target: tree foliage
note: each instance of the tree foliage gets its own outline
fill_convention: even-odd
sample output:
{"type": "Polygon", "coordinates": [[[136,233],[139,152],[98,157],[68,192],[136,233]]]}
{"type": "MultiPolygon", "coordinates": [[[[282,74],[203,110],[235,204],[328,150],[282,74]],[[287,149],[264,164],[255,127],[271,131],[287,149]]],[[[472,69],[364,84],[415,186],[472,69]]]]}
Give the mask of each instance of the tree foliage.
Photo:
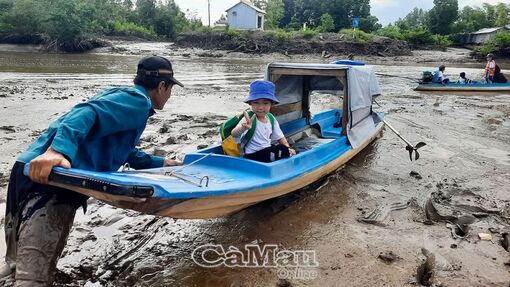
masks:
{"type": "Polygon", "coordinates": [[[382,25],[378,23],[378,18],[374,16],[367,16],[369,17],[364,17],[360,19],[360,27],[359,27],[362,31],[370,33],[382,28],[382,25]]]}
{"type": "Polygon", "coordinates": [[[483,28],[500,27],[510,24],[510,4],[500,3],[496,5],[492,5],[485,3],[480,7],[475,6],[475,7],[466,6],[459,12],[458,20],[454,23],[452,32],[459,33],[467,33],[476,31],[483,28]]]}
{"type": "Polygon", "coordinates": [[[428,25],[429,29],[433,34],[446,35],[450,34],[452,30],[453,23],[457,20],[458,14],[458,0],[434,0],[434,6],[428,14],[428,18],[429,22],[428,25]]]}
{"type": "Polygon", "coordinates": [[[499,26],[497,27],[504,26],[510,23],[510,4],[506,5],[504,3],[500,3],[496,5],[495,10],[496,8],[496,13],[495,26],[499,26]]]}
{"type": "Polygon", "coordinates": [[[334,20],[332,16],[330,14],[326,13],[321,16],[320,21],[319,30],[322,32],[330,32],[334,30],[335,26],[334,20]]]}
{"type": "MultiPolygon", "coordinates": [[[[475,6],[466,6],[459,10],[457,0],[434,0],[434,6],[430,11],[426,11],[416,8],[403,18],[398,19],[396,22],[376,31],[376,34],[396,39],[405,40],[416,45],[422,45],[433,44],[441,46],[449,46],[453,44],[452,39],[462,39],[461,33],[470,33],[484,28],[497,27],[501,27],[510,24],[510,4],[501,3],[494,5],[483,3],[481,7],[475,6]]],[[[495,49],[500,46],[495,43],[489,43],[484,47],[484,51],[495,49]]]]}
{"type": "Polygon", "coordinates": [[[284,4],[283,0],[268,0],[267,2],[266,15],[265,20],[266,18],[266,27],[272,29],[278,28],[280,23],[280,22],[284,16],[285,11],[284,10],[284,4]]]}
{"type": "Polygon", "coordinates": [[[188,20],[173,0],[41,0],[0,0],[0,36],[13,35],[28,36],[41,35],[45,39],[49,39],[50,43],[78,43],[84,39],[104,35],[134,35],[146,37],[157,37],[172,38],[178,33],[198,26],[196,19],[188,20]]]}
{"type": "MultiPolygon", "coordinates": [[[[370,15],[370,0],[330,0],[326,1],[320,0],[280,0],[283,4],[283,14],[278,23],[278,28],[291,29],[300,29],[304,24],[312,29],[321,27],[321,20],[324,15],[329,14],[333,20],[334,27],[328,31],[338,31],[344,28],[351,28],[352,18],[360,18],[360,28],[368,32],[376,30],[380,27],[378,20],[375,16],[370,15]]],[[[274,6],[270,5],[273,0],[268,0],[267,11],[268,15],[273,12],[274,6]]],[[[280,5],[277,9],[282,9],[280,5]]]]}
{"type": "Polygon", "coordinates": [[[485,27],[489,27],[489,24],[485,12],[482,8],[478,7],[474,7],[466,6],[460,11],[459,16],[457,21],[454,25],[454,32],[473,32],[485,27]]]}
{"type": "Polygon", "coordinates": [[[414,8],[412,11],[403,18],[399,18],[395,23],[395,25],[404,30],[412,29],[413,28],[426,27],[428,23],[428,12],[420,8],[414,8]]]}

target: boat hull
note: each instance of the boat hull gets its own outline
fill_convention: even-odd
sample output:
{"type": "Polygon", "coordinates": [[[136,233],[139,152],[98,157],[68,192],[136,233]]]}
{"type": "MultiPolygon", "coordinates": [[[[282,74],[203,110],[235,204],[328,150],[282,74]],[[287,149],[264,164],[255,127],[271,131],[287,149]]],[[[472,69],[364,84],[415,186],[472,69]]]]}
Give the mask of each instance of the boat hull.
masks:
{"type": "Polygon", "coordinates": [[[154,215],[185,219],[201,219],[225,216],[262,201],[287,194],[308,185],[329,174],[345,164],[374,140],[378,137],[384,126],[384,122],[379,122],[370,136],[365,139],[362,144],[355,148],[350,149],[331,161],[319,167],[300,176],[273,186],[265,187],[245,192],[185,199],[159,198],[149,197],[141,198],[105,193],[85,188],[73,186],[53,182],[50,184],[72,190],[79,193],[96,198],[109,204],[117,207],[130,209],[141,212],[154,215]]]}
{"type": "Polygon", "coordinates": [[[510,83],[500,84],[484,84],[480,83],[472,84],[436,84],[432,83],[430,84],[421,84],[416,87],[415,90],[420,91],[452,91],[475,92],[510,92],[510,83]]]}

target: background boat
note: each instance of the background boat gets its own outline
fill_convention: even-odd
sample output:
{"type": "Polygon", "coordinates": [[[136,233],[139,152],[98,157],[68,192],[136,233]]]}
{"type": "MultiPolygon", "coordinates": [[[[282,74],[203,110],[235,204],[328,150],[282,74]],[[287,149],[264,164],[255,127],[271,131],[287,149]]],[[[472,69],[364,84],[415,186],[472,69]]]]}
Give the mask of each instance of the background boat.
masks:
{"type": "Polygon", "coordinates": [[[500,83],[488,84],[482,83],[466,84],[448,83],[450,84],[428,83],[423,84],[419,84],[415,90],[422,91],[468,91],[491,92],[506,92],[510,91],[510,83],[500,83]]]}

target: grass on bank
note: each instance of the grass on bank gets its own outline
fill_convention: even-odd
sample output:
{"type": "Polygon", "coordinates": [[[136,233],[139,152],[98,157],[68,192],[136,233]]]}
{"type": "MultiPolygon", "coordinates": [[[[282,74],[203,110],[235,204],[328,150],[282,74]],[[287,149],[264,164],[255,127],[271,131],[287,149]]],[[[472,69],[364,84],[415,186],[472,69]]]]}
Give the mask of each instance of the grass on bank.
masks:
{"type": "MultiPolygon", "coordinates": [[[[401,31],[397,26],[390,26],[371,33],[367,33],[361,30],[345,29],[340,30],[338,33],[345,41],[369,42],[373,40],[375,36],[381,36],[393,39],[406,41],[415,46],[425,46],[429,45],[433,46],[446,47],[453,45],[453,41],[446,36],[432,34],[423,28],[419,28],[403,31],[401,31]]],[[[270,38],[281,41],[287,41],[299,37],[307,39],[313,39],[321,33],[321,28],[307,29],[303,29],[296,31],[291,31],[277,28],[275,29],[260,31],[270,38]]],[[[212,28],[208,27],[204,27],[199,31],[206,33],[219,32],[223,32],[231,38],[236,38],[241,40],[245,40],[250,38],[253,32],[248,30],[239,30],[226,27],[212,28]]]]}

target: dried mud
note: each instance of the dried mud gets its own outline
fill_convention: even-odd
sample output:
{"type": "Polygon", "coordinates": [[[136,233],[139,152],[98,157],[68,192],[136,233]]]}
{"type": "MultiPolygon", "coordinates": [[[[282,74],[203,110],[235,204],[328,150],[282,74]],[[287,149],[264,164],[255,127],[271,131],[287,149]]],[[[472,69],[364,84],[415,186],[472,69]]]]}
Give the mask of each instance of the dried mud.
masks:
{"type": "MultiPolygon", "coordinates": [[[[367,41],[357,41],[353,39],[347,39],[347,35],[342,35],[334,33],[322,33],[310,39],[300,37],[296,37],[292,39],[279,39],[270,36],[266,33],[255,32],[251,33],[246,37],[232,37],[224,33],[218,32],[211,33],[188,33],[179,35],[176,40],[175,44],[180,47],[187,48],[199,48],[209,50],[226,50],[230,52],[239,52],[257,54],[265,54],[278,52],[286,55],[309,54],[320,54],[323,56],[339,53],[366,55],[393,56],[404,55],[411,55],[411,49],[407,42],[383,37],[376,36],[373,40],[367,41]]],[[[217,53],[207,54],[216,57],[222,55],[217,53]]]]}

